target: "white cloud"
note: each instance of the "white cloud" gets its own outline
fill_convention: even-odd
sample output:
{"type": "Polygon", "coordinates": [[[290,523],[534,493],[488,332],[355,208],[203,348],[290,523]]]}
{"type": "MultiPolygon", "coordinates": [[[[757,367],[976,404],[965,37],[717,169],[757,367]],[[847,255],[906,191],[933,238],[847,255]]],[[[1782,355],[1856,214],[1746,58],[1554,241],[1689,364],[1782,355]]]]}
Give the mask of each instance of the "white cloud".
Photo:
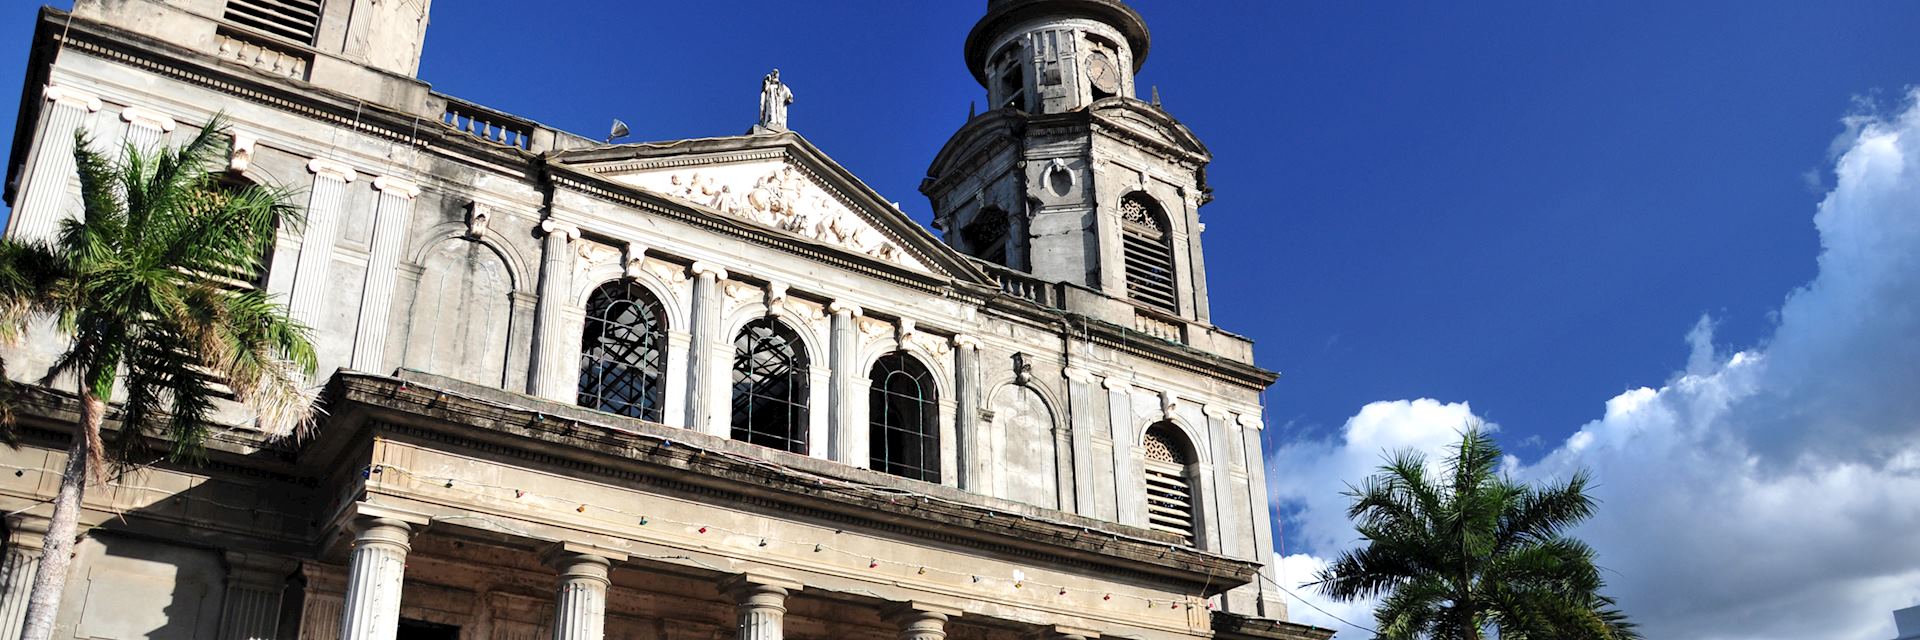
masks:
{"type": "MultiPolygon", "coordinates": [[[[1577,467],[1595,471],[1600,513],[1575,533],[1595,545],[1620,603],[1653,638],[1882,640],[1893,637],[1890,610],[1920,603],[1920,92],[1914,92],[1897,116],[1848,118],[1835,163],[1832,187],[1813,218],[1823,244],[1816,278],[1785,298],[1774,333],[1763,345],[1731,354],[1715,353],[1711,319],[1704,319],[1687,334],[1692,350],[1687,367],[1662,387],[1634,389],[1606,401],[1603,416],[1585,425],[1535,464],[1513,469],[1524,478],[1563,477],[1577,467]]],[[[1278,448],[1268,459],[1275,504],[1294,526],[1291,565],[1311,565],[1354,543],[1339,490],[1368,474],[1383,448],[1437,449],[1471,413],[1467,405],[1417,400],[1371,403],[1348,423],[1340,439],[1310,440],[1278,448]]],[[[1364,606],[1349,621],[1371,624],[1364,606]]],[[[1294,585],[1309,578],[1288,567],[1294,585]]]]}

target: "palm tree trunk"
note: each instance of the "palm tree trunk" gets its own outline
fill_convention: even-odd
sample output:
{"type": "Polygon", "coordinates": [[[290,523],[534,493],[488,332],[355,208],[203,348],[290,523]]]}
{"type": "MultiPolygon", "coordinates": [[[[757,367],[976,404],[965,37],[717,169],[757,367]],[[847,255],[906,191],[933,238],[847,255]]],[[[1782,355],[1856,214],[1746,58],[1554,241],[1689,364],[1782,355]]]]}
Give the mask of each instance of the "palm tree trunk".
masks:
{"type": "Polygon", "coordinates": [[[51,636],[72,561],[77,538],[80,510],[84,491],[90,479],[89,462],[98,453],[92,450],[106,411],[106,403],[91,393],[83,391],[80,427],[75,434],[43,544],[43,556],[34,580],[26,611],[21,640],[48,640],[51,636]]]}

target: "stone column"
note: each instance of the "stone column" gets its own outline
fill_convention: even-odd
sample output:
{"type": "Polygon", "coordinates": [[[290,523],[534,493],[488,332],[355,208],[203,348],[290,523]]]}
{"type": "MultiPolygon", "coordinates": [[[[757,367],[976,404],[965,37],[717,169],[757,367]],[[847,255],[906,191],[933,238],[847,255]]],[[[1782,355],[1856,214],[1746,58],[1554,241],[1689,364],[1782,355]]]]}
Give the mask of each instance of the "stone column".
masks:
{"type": "Polygon", "coordinates": [[[1261,438],[1262,424],[1258,416],[1242,414],[1238,420],[1249,479],[1248,509],[1254,525],[1254,557],[1261,565],[1261,577],[1256,579],[1260,586],[1259,593],[1258,615],[1265,618],[1281,620],[1287,619],[1287,601],[1276,585],[1278,579],[1264,462],[1264,456],[1261,438]]]}
{"type": "Polygon", "coordinates": [[[227,568],[227,586],[224,599],[221,635],[222,640],[276,640],[286,582],[296,566],[295,560],[266,554],[235,552],[226,552],[227,568]]]}
{"type": "Polygon", "coordinates": [[[567,369],[578,365],[579,335],[568,335],[563,316],[572,287],[571,281],[577,254],[572,243],[580,237],[578,228],[549,218],[539,226],[544,233],[543,255],[535,322],[535,329],[529,385],[529,393],[546,399],[571,404],[578,400],[577,379],[567,375],[567,369]],[[565,384],[571,378],[575,384],[565,384]]]}
{"type": "Polygon", "coordinates": [[[1092,455],[1093,415],[1091,397],[1091,390],[1094,378],[1090,372],[1073,367],[1066,367],[1063,373],[1068,382],[1069,436],[1073,482],[1074,512],[1080,515],[1097,518],[1094,493],[1094,479],[1092,455]]]}
{"type": "Polygon", "coordinates": [[[688,376],[683,373],[688,371],[692,335],[691,331],[668,329],[667,334],[666,373],[663,393],[662,422],[670,427],[687,428],[689,385],[688,376]]]}
{"type": "Polygon", "coordinates": [[[959,616],[963,612],[959,609],[918,602],[902,602],[888,607],[881,612],[883,619],[898,626],[898,640],[944,640],[947,634],[944,629],[946,622],[952,617],[959,616]]]}
{"type": "Polygon", "coordinates": [[[956,405],[955,442],[959,486],[962,490],[982,494],[987,493],[991,481],[983,449],[985,434],[980,425],[981,398],[978,341],[970,336],[954,336],[956,405]]]}
{"type": "Polygon", "coordinates": [[[304,587],[299,596],[301,600],[298,628],[289,640],[339,640],[341,631],[340,624],[346,589],[346,567],[303,560],[299,565],[304,587]]]}
{"type": "Polygon", "coordinates": [[[1108,391],[1109,423],[1113,442],[1112,463],[1115,486],[1115,502],[1118,519],[1122,524],[1144,527],[1148,525],[1145,504],[1144,476],[1133,468],[1133,453],[1139,446],[1139,437],[1134,433],[1132,403],[1132,386],[1118,377],[1110,377],[1103,380],[1103,387],[1108,391]]]}
{"type": "Polygon", "coordinates": [[[176,128],[177,124],[173,118],[158,112],[135,106],[129,106],[121,111],[120,117],[126,124],[125,143],[142,152],[151,152],[162,145],[165,136],[176,128]]]}
{"type": "Polygon", "coordinates": [[[1207,419],[1208,432],[1207,437],[1210,442],[1211,489],[1203,498],[1212,508],[1210,530],[1217,532],[1211,550],[1235,558],[1244,558],[1248,556],[1244,537],[1240,533],[1244,521],[1232,496],[1231,461],[1235,458],[1234,451],[1242,446],[1232,425],[1232,415],[1223,408],[1208,406],[1203,408],[1203,414],[1207,419]]]}
{"type": "Polygon", "coordinates": [[[721,589],[736,600],[738,626],[735,640],[783,640],[784,603],[790,592],[802,588],[799,583],[752,574],[744,574],[728,578],[721,583],[721,589]]]}
{"type": "Polygon", "coordinates": [[[68,216],[67,208],[76,201],[68,197],[70,183],[76,174],[74,154],[75,131],[83,129],[90,115],[103,107],[97,97],[68,88],[48,85],[43,93],[44,99],[50,102],[38,145],[9,221],[10,236],[19,240],[49,240],[57,233],[60,222],[68,216]]]}
{"type": "Polygon", "coordinates": [[[726,270],[717,265],[700,260],[692,265],[694,275],[690,325],[692,340],[688,361],[689,398],[687,404],[687,427],[722,437],[727,437],[726,426],[712,416],[712,409],[719,401],[718,396],[727,388],[725,380],[719,379],[719,357],[724,348],[720,334],[721,294],[718,282],[728,276],[726,270]]]}
{"type": "Polygon", "coordinates": [[[564,543],[549,550],[546,559],[547,563],[559,572],[554,608],[553,640],[603,640],[605,633],[605,614],[611,562],[625,560],[625,556],[616,554],[612,557],[598,552],[586,552],[564,543]]]}
{"type": "Polygon", "coordinates": [[[329,286],[328,275],[340,219],[345,186],[357,177],[357,173],[346,164],[317,157],[308,163],[308,169],[314,176],[296,269],[289,309],[290,316],[295,320],[318,331],[324,314],[326,290],[329,286]]]}
{"type": "Polygon", "coordinates": [[[405,236],[419,188],[411,182],[383,176],[373,180],[373,187],[380,192],[356,330],[350,367],[354,370],[377,373],[383,372],[384,348],[389,327],[388,321],[400,256],[405,246],[405,236]]]}
{"type": "Polygon", "coordinates": [[[397,631],[406,557],[410,549],[410,527],[406,522],[396,519],[359,516],[354,519],[350,526],[355,535],[349,563],[348,578],[341,617],[341,640],[394,640],[397,631]]]}
{"type": "Polygon", "coordinates": [[[3,564],[0,568],[0,619],[0,639],[18,639],[23,632],[24,618],[33,583],[42,555],[42,546],[47,527],[47,520],[39,518],[22,518],[11,525],[3,564]]]}
{"type": "Polygon", "coordinates": [[[859,445],[866,440],[864,426],[856,423],[855,404],[862,400],[860,393],[862,376],[858,375],[858,358],[859,332],[857,324],[863,312],[860,306],[836,299],[827,306],[831,314],[830,343],[830,374],[828,402],[829,428],[828,454],[830,459],[848,465],[865,468],[870,464],[870,452],[859,445]]]}

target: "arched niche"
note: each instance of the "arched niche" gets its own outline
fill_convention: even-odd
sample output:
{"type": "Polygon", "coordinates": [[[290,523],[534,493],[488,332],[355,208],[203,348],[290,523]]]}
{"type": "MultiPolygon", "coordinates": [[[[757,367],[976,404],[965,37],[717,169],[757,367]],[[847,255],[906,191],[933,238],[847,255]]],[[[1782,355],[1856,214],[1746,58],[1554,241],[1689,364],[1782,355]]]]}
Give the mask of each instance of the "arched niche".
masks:
{"type": "Polygon", "coordinates": [[[406,361],[408,367],[469,382],[497,387],[503,385],[508,351],[514,281],[504,258],[488,244],[460,237],[446,238],[430,247],[421,257],[422,274],[410,312],[406,361]]]}

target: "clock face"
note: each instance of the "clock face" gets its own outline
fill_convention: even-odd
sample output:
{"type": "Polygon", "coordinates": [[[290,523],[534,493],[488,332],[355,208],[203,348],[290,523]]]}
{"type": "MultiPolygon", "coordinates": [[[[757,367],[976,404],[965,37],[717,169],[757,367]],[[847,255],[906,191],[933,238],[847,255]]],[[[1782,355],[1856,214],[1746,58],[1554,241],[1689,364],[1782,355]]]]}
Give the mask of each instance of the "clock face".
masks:
{"type": "Polygon", "coordinates": [[[1087,58],[1087,73],[1092,87],[1107,94],[1119,94],[1119,80],[1117,70],[1111,57],[1104,52],[1094,52],[1087,58]]]}

